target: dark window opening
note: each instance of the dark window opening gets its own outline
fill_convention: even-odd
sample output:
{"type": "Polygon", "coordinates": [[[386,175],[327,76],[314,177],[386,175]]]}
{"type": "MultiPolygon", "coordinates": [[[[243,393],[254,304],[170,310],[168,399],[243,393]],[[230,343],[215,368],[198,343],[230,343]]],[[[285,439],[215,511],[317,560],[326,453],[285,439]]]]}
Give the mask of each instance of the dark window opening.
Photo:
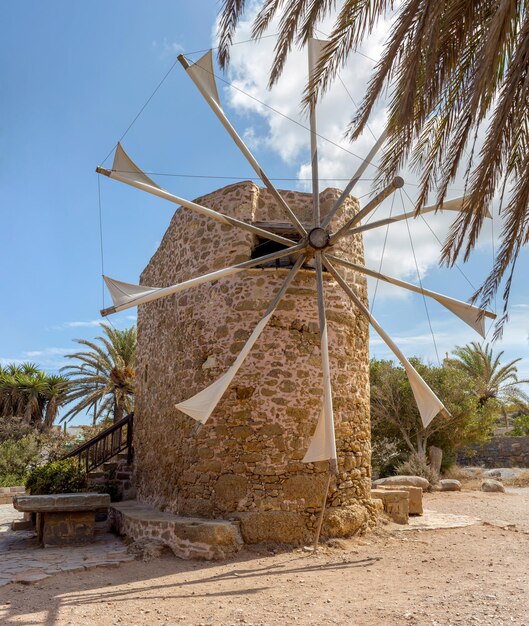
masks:
{"type": "MultiPolygon", "coordinates": [[[[275,241],[262,238],[258,236],[254,248],[252,249],[251,258],[254,259],[286,249],[287,246],[275,241]]],[[[256,223],[257,226],[293,240],[297,243],[301,240],[301,236],[297,231],[293,231],[291,225],[282,224],[256,223]]],[[[299,252],[256,265],[257,268],[288,268],[293,266],[298,258],[299,252]]]]}

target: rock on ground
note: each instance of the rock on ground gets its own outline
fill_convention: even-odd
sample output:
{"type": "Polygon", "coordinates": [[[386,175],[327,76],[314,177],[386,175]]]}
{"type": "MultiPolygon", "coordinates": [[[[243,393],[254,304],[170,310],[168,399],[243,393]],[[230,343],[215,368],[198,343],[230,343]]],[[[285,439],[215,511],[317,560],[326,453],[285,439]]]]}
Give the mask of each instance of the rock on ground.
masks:
{"type": "Polygon", "coordinates": [[[505,488],[502,483],[496,480],[488,479],[483,481],[481,486],[481,490],[485,492],[505,492],[505,488]]]}
{"type": "Polygon", "coordinates": [[[440,491],[461,491],[461,482],[455,479],[441,479],[438,484],[440,491]]]}
{"type": "Polygon", "coordinates": [[[381,485],[396,486],[401,485],[405,485],[417,487],[421,487],[425,491],[429,490],[431,486],[428,480],[422,477],[416,476],[392,476],[376,480],[373,484],[376,486],[381,485]]]}

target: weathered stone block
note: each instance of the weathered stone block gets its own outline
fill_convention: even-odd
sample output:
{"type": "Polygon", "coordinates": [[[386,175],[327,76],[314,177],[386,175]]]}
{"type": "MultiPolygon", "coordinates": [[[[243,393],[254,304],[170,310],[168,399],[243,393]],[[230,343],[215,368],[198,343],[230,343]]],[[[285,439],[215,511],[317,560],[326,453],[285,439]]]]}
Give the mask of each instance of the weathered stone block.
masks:
{"type": "Polygon", "coordinates": [[[167,512],[162,512],[146,505],[135,502],[123,502],[113,504],[111,508],[111,517],[114,528],[120,534],[136,541],[146,536],[152,537],[169,546],[175,555],[182,559],[220,560],[231,557],[240,549],[242,542],[238,526],[234,523],[222,520],[209,520],[177,516],[167,512]]]}
{"type": "Polygon", "coordinates": [[[426,491],[430,489],[430,484],[428,480],[422,477],[416,476],[391,476],[376,480],[372,483],[376,487],[381,485],[386,486],[398,487],[403,485],[419,487],[426,491]]]}
{"type": "Polygon", "coordinates": [[[215,492],[215,503],[221,512],[234,511],[238,509],[240,503],[246,498],[248,489],[248,481],[245,476],[230,474],[222,474],[217,480],[214,488],[215,492]]]}
{"type": "Polygon", "coordinates": [[[371,497],[381,499],[384,505],[384,510],[394,522],[401,524],[408,524],[409,518],[409,495],[407,491],[384,489],[371,489],[371,497]]]}
{"type": "Polygon", "coordinates": [[[48,547],[66,545],[74,545],[86,543],[92,541],[94,536],[95,522],[95,511],[76,511],[72,512],[46,512],[37,514],[41,520],[37,522],[39,529],[39,538],[44,547],[48,547]]]}
{"type": "Polygon", "coordinates": [[[322,536],[328,538],[344,538],[349,537],[364,529],[368,520],[368,511],[363,505],[348,505],[341,507],[334,507],[326,509],[322,529],[322,536]]]}
{"type": "MultiPolygon", "coordinates": [[[[407,491],[409,495],[409,515],[423,515],[423,490],[419,487],[415,487],[407,485],[399,485],[397,489],[400,491],[407,491]]],[[[394,490],[397,488],[385,485],[380,485],[377,489],[394,490]]]]}

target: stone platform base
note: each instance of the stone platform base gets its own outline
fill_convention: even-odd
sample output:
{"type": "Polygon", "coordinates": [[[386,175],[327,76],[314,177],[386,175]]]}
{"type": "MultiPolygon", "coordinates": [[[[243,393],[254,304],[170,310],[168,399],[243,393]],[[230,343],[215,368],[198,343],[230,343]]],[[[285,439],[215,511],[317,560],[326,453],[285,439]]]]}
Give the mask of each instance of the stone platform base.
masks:
{"type": "Polygon", "coordinates": [[[220,560],[232,557],[243,544],[238,523],[222,520],[211,520],[179,516],[166,512],[162,512],[148,505],[132,501],[111,504],[110,513],[113,528],[121,535],[133,540],[148,539],[160,540],[170,548],[176,556],[185,559],[214,560],[220,560]]]}

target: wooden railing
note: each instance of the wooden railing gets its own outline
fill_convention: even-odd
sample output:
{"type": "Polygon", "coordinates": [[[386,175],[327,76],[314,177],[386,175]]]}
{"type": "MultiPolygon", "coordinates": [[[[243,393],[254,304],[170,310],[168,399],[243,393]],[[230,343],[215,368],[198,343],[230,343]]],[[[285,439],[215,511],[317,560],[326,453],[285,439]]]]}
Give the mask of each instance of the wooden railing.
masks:
{"type": "Polygon", "coordinates": [[[83,469],[88,473],[109,460],[116,455],[127,450],[127,460],[128,464],[132,464],[133,452],[132,444],[133,430],[133,413],[131,413],[98,434],[98,435],[82,444],[64,456],[63,458],[72,458],[77,457],[79,469],[83,469]]]}

